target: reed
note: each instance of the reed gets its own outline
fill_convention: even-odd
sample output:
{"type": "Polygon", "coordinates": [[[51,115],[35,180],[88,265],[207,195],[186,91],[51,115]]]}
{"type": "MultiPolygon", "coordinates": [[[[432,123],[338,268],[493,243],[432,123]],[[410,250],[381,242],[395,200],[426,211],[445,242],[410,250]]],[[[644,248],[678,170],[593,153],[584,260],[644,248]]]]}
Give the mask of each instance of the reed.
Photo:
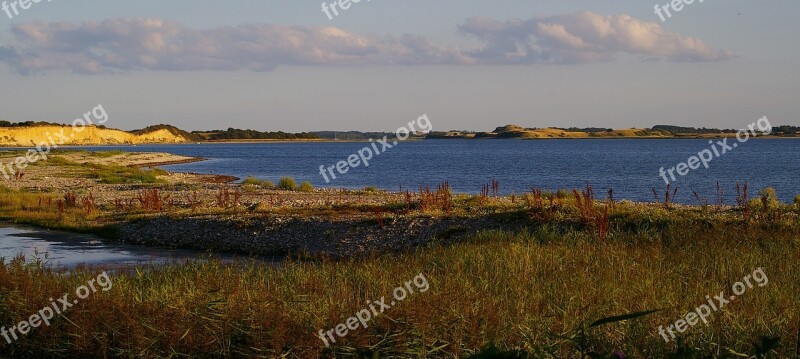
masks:
{"type": "MultiPolygon", "coordinates": [[[[1,355],[77,357],[131,356],[156,357],[196,356],[315,357],[345,357],[368,352],[380,357],[468,357],[490,346],[502,351],[523,351],[537,357],[577,357],[582,353],[623,353],[629,357],[665,357],[690,349],[698,356],[713,356],[731,351],[755,355],[754,342],[765,336],[782,338],[772,354],[787,357],[794,353],[800,316],[795,297],[800,286],[797,229],[717,223],[713,229],[682,226],[645,229],[635,232],[619,231],[598,243],[593,233],[547,225],[523,234],[489,230],[453,246],[434,247],[401,254],[340,261],[319,260],[311,262],[288,259],[278,265],[243,261],[229,265],[213,260],[139,269],[114,275],[112,290],[91,297],[46,328],[39,329],[13,344],[0,347],[1,355]],[[731,282],[761,266],[770,278],[768,286],[752,288],[732,305],[713,315],[708,326],[695,326],[681,338],[680,344],[665,344],[655,329],[685,315],[685,311],[705,301],[705,296],[729,288],[731,282]],[[364,329],[355,330],[328,350],[314,333],[339,323],[363,307],[367,301],[390,295],[393,288],[422,271],[430,283],[430,291],[416,295],[389,310],[364,329]],[[609,317],[663,308],[657,313],[589,328],[588,324],[609,317]]],[[[16,260],[0,267],[0,291],[4,304],[0,309],[0,323],[13,324],[41,308],[49,299],[71,291],[100,270],[83,267],[65,274],[16,260]]]]}

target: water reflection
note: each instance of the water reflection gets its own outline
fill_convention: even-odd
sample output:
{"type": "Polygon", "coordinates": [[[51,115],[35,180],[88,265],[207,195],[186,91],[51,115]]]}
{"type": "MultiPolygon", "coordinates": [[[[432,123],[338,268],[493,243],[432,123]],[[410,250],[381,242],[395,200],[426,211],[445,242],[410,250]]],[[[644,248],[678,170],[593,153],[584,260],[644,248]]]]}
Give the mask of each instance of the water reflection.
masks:
{"type": "MultiPolygon", "coordinates": [[[[145,247],[121,244],[106,244],[98,237],[90,235],[3,225],[0,225],[0,255],[6,263],[16,256],[22,254],[28,262],[38,258],[47,265],[54,268],[73,268],[79,265],[99,266],[119,269],[132,267],[136,265],[158,265],[191,259],[207,259],[211,255],[200,251],[145,247]]],[[[234,256],[228,255],[213,255],[227,262],[234,260],[234,256]]]]}

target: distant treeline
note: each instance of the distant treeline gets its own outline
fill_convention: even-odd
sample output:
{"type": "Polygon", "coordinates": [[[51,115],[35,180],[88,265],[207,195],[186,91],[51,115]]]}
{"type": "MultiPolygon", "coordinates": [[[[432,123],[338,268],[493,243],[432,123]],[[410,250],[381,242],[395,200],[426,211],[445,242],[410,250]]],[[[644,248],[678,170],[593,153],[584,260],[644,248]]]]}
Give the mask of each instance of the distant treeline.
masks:
{"type": "Polygon", "coordinates": [[[800,133],[800,126],[795,126],[783,125],[781,126],[773,127],[773,132],[777,132],[781,133],[785,135],[795,135],[799,133],[800,133]]]}
{"type": "Polygon", "coordinates": [[[573,127],[567,128],[562,128],[554,127],[552,128],[559,129],[569,132],[580,132],[593,133],[608,132],[612,132],[613,130],[614,129],[608,128],[598,128],[594,127],[582,128],[573,127]]]}
{"type": "Polygon", "coordinates": [[[687,127],[668,125],[657,125],[652,128],[654,130],[660,130],[669,132],[673,134],[705,134],[728,133],[734,133],[737,131],[733,129],[727,129],[705,128],[706,127],[700,128],[687,127]]]}
{"type": "Polygon", "coordinates": [[[314,132],[319,138],[324,139],[351,140],[366,140],[371,138],[376,139],[382,138],[382,137],[387,135],[391,136],[395,135],[390,133],[376,132],[345,131],[318,131],[314,132]]]}
{"type": "MultiPolygon", "coordinates": [[[[651,129],[666,131],[672,133],[673,135],[678,134],[706,134],[729,133],[735,133],[739,130],[731,129],[701,128],[685,127],[669,125],[656,125],[651,129]]],[[[782,125],[784,126],[777,126],[773,127],[773,134],[794,135],[800,131],[800,127],[796,126],[782,125]]]]}
{"type": "Polygon", "coordinates": [[[172,135],[176,136],[180,136],[192,141],[199,141],[203,139],[202,137],[192,133],[187,132],[176,127],[171,125],[161,124],[156,125],[152,125],[142,129],[130,131],[132,134],[140,135],[160,130],[165,130],[169,131],[172,135]]]}
{"type": "MultiPolygon", "coordinates": [[[[2,120],[0,123],[0,127],[23,127],[46,126],[66,126],[65,124],[40,121],[36,122],[35,121],[13,122],[2,120]]],[[[97,127],[101,128],[105,128],[105,126],[97,125],[97,127]]]]}
{"type": "Polygon", "coordinates": [[[200,134],[208,140],[247,140],[270,139],[279,139],[283,140],[300,139],[317,139],[321,138],[317,134],[308,132],[296,133],[287,133],[282,131],[272,132],[263,132],[249,129],[245,130],[239,129],[229,128],[226,130],[202,131],[194,131],[193,134],[200,134]]]}
{"type": "Polygon", "coordinates": [[[452,130],[450,131],[434,131],[428,132],[425,138],[434,139],[445,139],[460,138],[464,138],[470,135],[475,135],[478,133],[473,131],[459,130],[452,130]]]}

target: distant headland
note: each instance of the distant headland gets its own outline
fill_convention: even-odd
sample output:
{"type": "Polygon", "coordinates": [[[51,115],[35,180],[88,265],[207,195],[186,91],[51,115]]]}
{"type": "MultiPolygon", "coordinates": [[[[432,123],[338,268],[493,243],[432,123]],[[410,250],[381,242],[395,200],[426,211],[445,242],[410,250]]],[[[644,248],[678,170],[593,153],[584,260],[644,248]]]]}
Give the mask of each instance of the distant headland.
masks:
{"type": "MultiPolygon", "coordinates": [[[[606,128],[561,128],[557,127],[537,128],[526,128],[516,125],[508,125],[497,128],[491,132],[450,131],[444,132],[434,132],[427,134],[426,138],[453,139],[478,139],[485,138],[508,139],[574,139],[597,138],[640,138],[644,139],[667,138],[702,138],[731,137],[735,136],[737,130],[731,129],[701,128],[684,127],[668,125],[658,125],[649,129],[645,128],[616,129],[606,128]]],[[[784,125],[775,127],[769,137],[800,137],[800,127],[784,125]]]]}

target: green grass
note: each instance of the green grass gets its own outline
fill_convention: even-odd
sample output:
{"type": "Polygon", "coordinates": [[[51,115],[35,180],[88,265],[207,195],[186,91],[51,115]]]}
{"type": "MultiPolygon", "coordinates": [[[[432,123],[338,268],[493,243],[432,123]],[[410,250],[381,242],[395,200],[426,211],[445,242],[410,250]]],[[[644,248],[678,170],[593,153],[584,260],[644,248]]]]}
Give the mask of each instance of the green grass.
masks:
{"type": "Polygon", "coordinates": [[[157,176],[164,176],[169,175],[169,172],[163,169],[157,167],[153,167],[148,169],[150,173],[151,173],[157,176]]]}
{"type": "MultiPolygon", "coordinates": [[[[79,170],[77,174],[89,178],[97,179],[99,183],[108,184],[149,184],[166,183],[157,177],[169,174],[167,171],[159,168],[144,168],[128,166],[95,164],[89,163],[78,163],[56,155],[50,155],[47,161],[38,161],[33,165],[46,166],[53,166],[68,167],[79,170]]],[[[91,155],[98,157],[109,157],[120,154],[126,153],[115,149],[115,151],[99,152],[92,152],[91,155]],[[109,155],[106,153],[114,153],[109,155]]]]}
{"type": "Polygon", "coordinates": [[[91,169],[89,177],[97,179],[99,183],[109,184],[154,183],[165,183],[157,176],[166,174],[166,171],[159,169],[144,169],[136,167],[121,166],[115,165],[88,165],[91,169]]]}
{"type": "Polygon", "coordinates": [[[77,167],[84,166],[84,165],[69,160],[63,157],[55,155],[49,155],[47,161],[38,161],[32,164],[34,165],[49,166],[77,167]]]}
{"type": "Polygon", "coordinates": [[[250,185],[262,187],[267,188],[271,188],[275,187],[274,183],[270,181],[266,180],[259,179],[255,177],[250,176],[245,179],[242,183],[244,185],[250,185]]]}
{"type": "Polygon", "coordinates": [[[282,177],[279,182],[278,186],[280,189],[289,190],[296,190],[297,186],[296,182],[293,178],[289,177],[282,177]]]}
{"type": "Polygon", "coordinates": [[[93,157],[106,158],[127,154],[127,152],[120,150],[107,150],[105,151],[99,151],[89,152],[89,155],[93,157]]]}

